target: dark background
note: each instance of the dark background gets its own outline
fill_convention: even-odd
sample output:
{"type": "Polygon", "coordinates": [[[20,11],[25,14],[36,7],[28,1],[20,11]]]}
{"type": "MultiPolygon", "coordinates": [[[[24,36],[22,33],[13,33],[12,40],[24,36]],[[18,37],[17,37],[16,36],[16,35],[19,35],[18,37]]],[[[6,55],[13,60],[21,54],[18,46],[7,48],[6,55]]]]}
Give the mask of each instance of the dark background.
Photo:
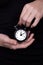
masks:
{"type": "MultiPolygon", "coordinates": [[[[1,47],[0,48],[0,65],[4,64],[2,65],[9,65],[7,64],[12,65],[19,65],[17,64],[21,65],[22,64],[23,65],[24,64],[28,65],[26,64],[31,65],[29,64],[34,65],[36,64],[37,65],[41,64],[39,65],[43,65],[42,62],[43,64],[43,18],[42,18],[39,23],[36,27],[32,29],[33,30],[31,31],[35,33],[35,39],[36,39],[34,43],[32,45],[25,49],[11,50],[7,48],[1,47]]],[[[0,7],[0,33],[6,34],[7,35],[14,39],[14,27],[13,26],[17,24],[19,19],[20,14],[24,5],[27,3],[31,2],[33,0],[4,0],[5,2],[2,3],[3,0],[1,1],[0,2],[1,2],[0,7]]]]}

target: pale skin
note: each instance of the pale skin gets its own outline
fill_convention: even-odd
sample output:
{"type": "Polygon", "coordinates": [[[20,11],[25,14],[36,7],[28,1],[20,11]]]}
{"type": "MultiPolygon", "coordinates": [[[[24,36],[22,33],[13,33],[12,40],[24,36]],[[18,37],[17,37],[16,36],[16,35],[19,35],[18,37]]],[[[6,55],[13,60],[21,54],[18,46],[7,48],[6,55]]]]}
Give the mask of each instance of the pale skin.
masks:
{"type": "Polygon", "coordinates": [[[33,24],[32,23],[31,28],[36,27],[34,26],[38,26],[37,25],[42,17],[43,17],[43,0],[36,0],[36,1],[26,4],[23,8],[22,12],[20,16],[20,19],[18,24],[21,24],[19,25],[24,24],[25,26],[25,23],[28,28],[32,22],[32,21],[35,17],[35,20],[33,24]]]}
{"type": "MultiPolygon", "coordinates": [[[[32,23],[31,28],[36,27],[34,26],[38,26],[37,25],[42,17],[43,17],[43,0],[35,0],[34,2],[28,3],[24,6],[22,11],[20,17],[18,24],[21,24],[19,25],[24,24],[24,26],[26,22],[26,26],[29,27],[33,19],[35,18],[35,20],[33,24],[32,23]]],[[[7,47],[7,48],[15,50],[15,49],[26,48],[31,45],[34,41],[35,39],[34,38],[34,34],[32,33],[28,39],[24,42],[21,44],[19,44],[16,40],[12,39],[8,36],[4,34],[0,34],[0,46],[7,47]]]]}

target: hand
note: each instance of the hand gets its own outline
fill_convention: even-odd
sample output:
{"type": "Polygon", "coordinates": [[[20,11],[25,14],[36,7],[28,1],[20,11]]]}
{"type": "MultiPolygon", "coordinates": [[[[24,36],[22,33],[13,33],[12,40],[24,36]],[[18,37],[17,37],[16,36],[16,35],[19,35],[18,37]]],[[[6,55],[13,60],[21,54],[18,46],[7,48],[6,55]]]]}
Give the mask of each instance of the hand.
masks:
{"type": "Polygon", "coordinates": [[[11,48],[16,50],[17,49],[21,49],[26,48],[32,44],[35,40],[33,37],[35,35],[32,33],[28,39],[24,42],[20,43],[16,43],[18,44],[11,46],[13,47],[11,48]]]}
{"type": "Polygon", "coordinates": [[[15,50],[18,49],[22,48],[26,48],[31,45],[34,41],[36,39],[33,38],[34,34],[31,34],[29,38],[24,42],[20,44],[15,40],[9,38],[9,36],[2,34],[0,34],[0,46],[4,47],[15,50]]]}
{"type": "Polygon", "coordinates": [[[2,34],[0,34],[0,46],[6,47],[11,49],[12,47],[12,45],[16,45],[17,43],[17,41],[12,39],[10,39],[10,37],[6,35],[2,34]]]}
{"type": "Polygon", "coordinates": [[[33,19],[35,18],[34,22],[31,26],[32,28],[36,26],[37,26],[37,25],[42,17],[43,17],[43,1],[41,1],[37,0],[37,1],[32,2],[25,5],[20,16],[20,20],[19,20],[18,24],[21,24],[19,25],[24,24],[25,26],[25,23],[28,28],[32,22],[33,19]]]}

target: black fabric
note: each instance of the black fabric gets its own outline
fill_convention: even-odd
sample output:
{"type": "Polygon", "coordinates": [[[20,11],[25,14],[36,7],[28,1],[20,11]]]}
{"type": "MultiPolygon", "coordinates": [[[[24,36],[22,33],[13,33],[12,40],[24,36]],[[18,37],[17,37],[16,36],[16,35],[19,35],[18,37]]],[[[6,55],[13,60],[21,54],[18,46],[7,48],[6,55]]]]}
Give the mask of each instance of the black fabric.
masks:
{"type": "MultiPolygon", "coordinates": [[[[40,22],[37,27],[36,27],[32,30],[35,34],[36,41],[29,47],[26,49],[15,50],[11,50],[6,48],[0,47],[0,65],[4,64],[2,65],[9,65],[7,64],[12,65],[17,65],[20,64],[18,65],[24,64],[28,65],[26,64],[31,65],[29,64],[36,65],[34,64],[38,65],[41,64],[42,65],[42,60],[43,62],[42,58],[43,60],[43,52],[42,54],[43,50],[43,29],[42,31],[43,25],[43,17],[40,21],[40,22]]],[[[14,38],[14,25],[16,25],[18,23],[19,17],[24,5],[27,3],[32,2],[32,0],[10,0],[7,2],[8,3],[3,6],[1,3],[0,8],[0,33],[6,34],[12,38],[14,38]]]]}

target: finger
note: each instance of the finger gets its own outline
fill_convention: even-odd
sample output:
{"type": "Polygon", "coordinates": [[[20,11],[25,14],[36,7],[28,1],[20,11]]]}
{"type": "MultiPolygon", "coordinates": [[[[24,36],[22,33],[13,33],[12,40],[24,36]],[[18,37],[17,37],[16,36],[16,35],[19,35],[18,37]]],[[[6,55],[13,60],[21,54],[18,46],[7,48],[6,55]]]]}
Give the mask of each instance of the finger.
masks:
{"type": "Polygon", "coordinates": [[[6,40],[6,43],[14,45],[15,44],[17,44],[17,41],[9,38],[10,39],[6,40]]]}
{"type": "Polygon", "coordinates": [[[32,33],[28,39],[25,41],[27,42],[31,40],[33,38],[34,34],[32,33]]]}
{"type": "Polygon", "coordinates": [[[28,15],[29,17],[33,9],[33,7],[30,7],[26,12],[23,17],[22,17],[24,21],[27,21],[28,15]]]}
{"type": "Polygon", "coordinates": [[[34,41],[36,39],[30,39],[32,40],[27,43],[23,44],[19,44],[15,46],[12,46],[12,49],[15,49],[26,48],[31,45],[34,41]]]}
{"type": "Polygon", "coordinates": [[[21,24],[24,24],[24,26],[27,21],[28,16],[30,16],[32,11],[33,7],[30,7],[26,12],[24,15],[21,20],[22,20],[21,24]]]}
{"type": "Polygon", "coordinates": [[[39,24],[40,18],[36,18],[36,20],[34,22],[31,26],[32,29],[34,27],[37,26],[38,22],[39,24]]]}
{"type": "MultiPolygon", "coordinates": [[[[23,19],[23,23],[25,26],[25,24],[29,24],[29,22],[27,23],[27,19],[31,14],[33,7],[30,7],[26,12],[22,18],[23,19]]],[[[28,25],[26,25],[26,26],[27,26],[28,25]]]]}
{"type": "Polygon", "coordinates": [[[26,25],[27,27],[31,25],[29,24],[31,24],[33,19],[34,19],[37,12],[35,9],[33,9],[30,15],[31,16],[28,16],[26,25]]]}
{"type": "Polygon", "coordinates": [[[21,19],[30,7],[30,5],[26,4],[24,7],[20,16],[21,19]]]}
{"type": "Polygon", "coordinates": [[[12,46],[15,46],[15,44],[3,43],[3,45],[2,46],[6,48],[12,49],[12,46]]]}
{"type": "Polygon", "coordinates": [[[30,5],[26,4],[24,7],[20,16],[20,20],[19,20],[18,24],[23,24],[20,22],[23,22],[23,19],[22,19],[24,15],[30,7],[30,5]]]}
{"type": "Polygon", "coordinates": [[[13,44],[17,44],[17,41],[12,39],[10,39],[10,43],[13,44]]]}
{"type": "Polygon", "coordinates": [[[11,49],[9,48],[11,48],[10,44],[6,43],[3,43],[3,47],[11,49]]]}
{"type": "Polygon", "coordinates": [[[35,25],[36,27],[39,22],[41,18],[41,14],[37,11],[36,16],[36,18],[34,22],[31,26],[31,28],[35,27],[35,25]]]}
{"type": "Polygon", "coordinates": [[[29,30],[27,34],[28,36],[29,38],[30,32],[29,30]]]}
{"type": "Polygon", "coordinates": [[[35,40],[36,39],[30,39],[32,40],[28,42],[21,48],[26,48],[32,44],[35,40]]]}

